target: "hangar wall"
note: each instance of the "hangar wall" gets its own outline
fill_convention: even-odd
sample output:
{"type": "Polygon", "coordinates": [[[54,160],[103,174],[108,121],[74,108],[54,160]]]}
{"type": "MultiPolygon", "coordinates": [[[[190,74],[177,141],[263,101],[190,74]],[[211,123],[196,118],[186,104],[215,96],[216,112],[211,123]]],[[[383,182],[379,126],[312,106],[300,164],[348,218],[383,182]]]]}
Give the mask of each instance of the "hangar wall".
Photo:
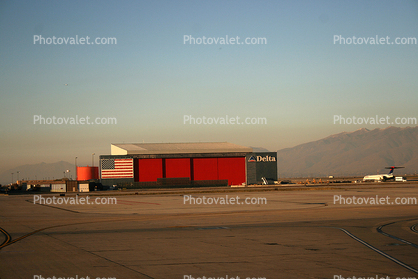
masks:
{"type": "Polygon", "coordinates": [[[135,159],[135,182],[150,182],[157,181],[157,178],[163,177],[163,167],[162,160],[164,159],[158,158],[156,159],[135,159]]]}
{"type": "Polygon", "coordinates": [[[277,181],[278,177],[277,162],[277,152],[253,152],[255,153],[250,153],[246,155],[247,170],[247,184],[262,184],[262,177],[266,177],[265,178],[270,181],[277,181]]]}
{"type": "MultiPolygon", "coordinates": [[[[187,177],[191,179],[191,171],[190,167],[191,165],[190,163],[191,159],[189,158],[168,158],[163,161],[164,164],[165,162],[165,176],[162,177],[165,178],[185,178],[187,177]]],[[[164,166],[163,164],[163,168],[164,170],[164,166]]]]}
{"type": "Polygon", "coordinates": [[[214,184],[222,182],[225,186],[227,180],[229,185],[238,185],[246,183],[246,155],[252,151],[252,148],[237,145],[226,142],[217,142],[200,143],[145,143],[111,144],[111,149],[112,155],[100,155],[101,177],[102,184],[107,185],[112,185],[122,183],[131,183],[136,182],[143,183],[160,183],[164,180],[173,178],[173,181],[185,181],[180,179],[186,178],[186,181],[200,181],[209,186],[212,180],[214,184]]]}
{"type": "Polygon", "coordinates": [[[245,157],[226,157],[224,158],[164,158],[142,159],[135,159],[134,166],[135,182],[156,182],[158,178],[188,178],[193,181],[206,180],[228,180],[228,185],[238,185],[246,182],[245,169],[245,157]]]}

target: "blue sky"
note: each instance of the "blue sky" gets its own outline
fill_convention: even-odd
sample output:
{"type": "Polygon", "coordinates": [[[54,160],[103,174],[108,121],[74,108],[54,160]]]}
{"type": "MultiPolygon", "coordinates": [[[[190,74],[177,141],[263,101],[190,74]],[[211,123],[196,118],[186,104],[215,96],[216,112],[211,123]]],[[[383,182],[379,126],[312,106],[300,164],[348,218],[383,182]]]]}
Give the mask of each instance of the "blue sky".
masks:
{"type": "Polygon", "coordinates": [[[1,157],[0,168],[5,169],[20,165],[63,160],[71,163],[77,155],[80,164],[89,164],[92,154],[110,154],[110,143],[131,142],[170,142],[227,141],[243,145],[265,147],[272,151],[319,139],[332,134],[364,128],[384,128],[391,125],[339,125],[333,123],[333,115],[365,117],[418,117],[416,106],[418,99],[418,45],[343,45],[333,43],[334,34],[346,37],[418,37],[418,1],[138,1],[1,1],[0,6],[0,151],[1,157]],[[117,125],[33,125],[33,115],[48,117],[116,117],[117,125]],[[183,123],[184,114],[196,117],[265,117],[267,125],[188,125],[183,123]],[[263,45],[192,45],[183,43],[184,34],[199,37],[263,37],[268,41],[263,45]],[[113,45],[49,45],[33,44],[35,34],[46,37],[114,37],[118,42],[113,45]]]}

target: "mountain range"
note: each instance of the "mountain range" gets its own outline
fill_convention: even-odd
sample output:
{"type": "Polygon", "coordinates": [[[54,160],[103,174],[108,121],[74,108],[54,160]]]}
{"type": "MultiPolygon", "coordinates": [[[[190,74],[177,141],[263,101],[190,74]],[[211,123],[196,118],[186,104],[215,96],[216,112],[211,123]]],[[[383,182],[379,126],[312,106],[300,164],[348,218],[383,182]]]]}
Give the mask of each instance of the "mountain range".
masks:
{"type": "Polygon", "coordinates": [[[10,184],[12,180],[12,172],[13,174],[13,182],[16,182],[19,177],[20,180],[25,179],[33,180],[38,179],[57,179],[61,178],[66,177],[74,178],[74,174],[75,170],[74,164],[69,163],[64,161],[60,161],[55,163],[47,163],[43,162],[38,164],[30,164],[19,166],[15,168],[0,173],[0,184],[10,184]],[[69,170],[69,172],[66,171],[69,170]]]}
{"type": "MultiPolygon", "coordinates": [[[[344,132],[326,137],[322,139],[277,151],[278,161],[278,171],[280,178],[301,177],[324,177],[329,175],[338,176],[362,176],[368,174],[387,173],[386,166],[402,166],[406,168],[395,171],[395,175],[416,174],[418,170],[418,126],[405,128],[393,127],[369,130],[364,128],[353,132],[344,132]]],[[[14,182],[18,179],[56,179],[66,177],[74,178],[74,164],[63,161],[53,163],[44,163],[29,165],[23,165],[0,173],[0,184],[9,184],[12,180],[12,172],[14,182]]],[[[253,147],[254,151],[268,151],[261,147],[253,147]]]]}
{"type": "Polygon", "coordinates": [[[418,126],[404,128],[394,127],[390,127],[383,129],[377,129],[369,130],[364,128],[351,132],[344,132],[329,136],[323,139],[299,145],[292,148],[286,148],[277,151],[278,155],[278,168],[280,177],[322,177],[330,175],[339,176],[359,176],[370,174],[384,173],[389,172],[384,167],[393,166],[401,166],[405,167],[404,169],[396,170],[394,174],[415,174],[418,169],[418,126]]]}

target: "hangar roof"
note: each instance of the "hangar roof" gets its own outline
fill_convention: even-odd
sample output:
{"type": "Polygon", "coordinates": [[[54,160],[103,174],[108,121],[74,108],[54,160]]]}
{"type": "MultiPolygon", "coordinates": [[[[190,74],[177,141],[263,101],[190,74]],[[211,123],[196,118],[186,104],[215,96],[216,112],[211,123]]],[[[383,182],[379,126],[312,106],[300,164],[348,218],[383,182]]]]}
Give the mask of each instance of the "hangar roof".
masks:
{"type": "Polygon", "coordinates": [[[129,155],[142,154],[146,155],[157,154],[179,154],[186,153],[191,154],[214,153],[251,153],[253,148],[238,145],[226,142],[195,142],[193,143],[147,143],[111,144],[111,155],[129,155]]]}

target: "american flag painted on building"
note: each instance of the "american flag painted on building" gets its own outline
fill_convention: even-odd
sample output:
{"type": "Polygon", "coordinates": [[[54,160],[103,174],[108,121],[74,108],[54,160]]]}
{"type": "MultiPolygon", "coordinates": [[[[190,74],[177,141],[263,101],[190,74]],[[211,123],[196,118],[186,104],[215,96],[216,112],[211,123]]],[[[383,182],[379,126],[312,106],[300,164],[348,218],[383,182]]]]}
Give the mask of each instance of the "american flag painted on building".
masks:
{"type": "Polygon", "coordinates": [[[133,159],[102,159],[101,162],[101,177],[102,179],[113,178],[132,178],[134,177],[133,168],[133,159]]]}

